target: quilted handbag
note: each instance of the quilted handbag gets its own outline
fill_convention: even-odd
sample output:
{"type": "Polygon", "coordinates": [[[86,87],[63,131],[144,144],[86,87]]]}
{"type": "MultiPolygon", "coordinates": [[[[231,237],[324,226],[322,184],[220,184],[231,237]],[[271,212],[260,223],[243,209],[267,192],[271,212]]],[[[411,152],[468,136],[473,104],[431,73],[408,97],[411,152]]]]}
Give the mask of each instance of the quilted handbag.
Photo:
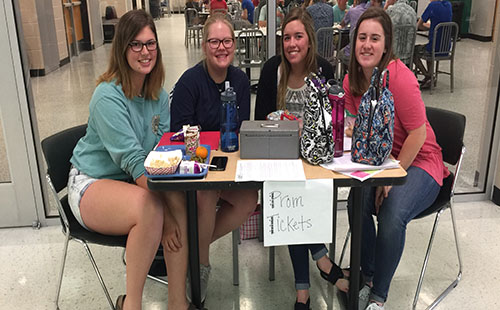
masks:
{"type": "Polygon", "coordinates": [[[368,89],[361,99],[353,131],[352,142],[351,157],[353,162],[378,166],[382,164],[390,154],[392,149],[394,134],[394,99],[392,94],[389,89],[389,71],[386,69],[382,71],[379,78],[378,68],[375,68],[371,78],[371,83],[368,89]]]}
{"type": "Polygon", "coordinates": [[[327,94],[327,88],[324,80],[312,72],[306,79],[306,84],[308,89],[309,97],[304,107],[302,135],[300,141],[300,150],[302,157],[310,163],[314,165],[331,162],[334,157],[334,143],[332,131],[332,107],[327,94]]]}

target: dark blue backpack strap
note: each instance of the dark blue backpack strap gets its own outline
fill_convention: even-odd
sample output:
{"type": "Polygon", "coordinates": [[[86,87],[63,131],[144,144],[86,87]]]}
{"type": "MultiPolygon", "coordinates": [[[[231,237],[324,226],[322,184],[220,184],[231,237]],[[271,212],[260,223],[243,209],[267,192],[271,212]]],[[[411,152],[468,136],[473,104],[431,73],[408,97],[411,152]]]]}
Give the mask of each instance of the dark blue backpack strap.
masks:
{"type": "Polygon", "coordinates": [[[389,88],[389,71],[387,68],[383,70],[380,75],[379,84],[378,86],[380,90],[383,89],[384,85],[384,76],[385,78],[385,87],[388,88],[389,88]]]}

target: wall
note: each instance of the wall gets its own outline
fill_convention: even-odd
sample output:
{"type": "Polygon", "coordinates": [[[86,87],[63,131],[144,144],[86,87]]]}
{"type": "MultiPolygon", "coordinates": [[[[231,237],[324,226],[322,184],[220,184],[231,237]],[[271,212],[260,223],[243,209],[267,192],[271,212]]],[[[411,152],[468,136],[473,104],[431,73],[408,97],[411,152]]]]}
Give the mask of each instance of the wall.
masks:
{"type": "Polygon", "coordinates": [[[28,56],[29,61],[31,70],[42,70],[44,66],[42,48],[42,44],[41,44],[37,13],[35,5],[35,0],[20,0],[19,5],[21,14],[22,24],[24,36],[24,40],[26,44],[28,56]]]}
{"type": "MultiPolygon", "coordinates": [[[[466,25],[461,28],[462,33],[468,33],[479,36],[488,37],[492,36],[494,16],[495,14],[495,5],[498,0],[478,0],[474,1],[468,0],[461,0],[465,3],[463,14],[468,14],[470,9],[470,16],[463,17],[468,25],[468,31],[465,31],[466,25]]],[[[431,0],[418,0],[417,16],[421,16],[430,1],[431,0]]]]}
{"type": "MultiPolygon", "coordinates": [[[[492,200],[498,205],[500,205],[500,148],[498,148],[498,136],[500,133],[500,123],[498,120],[500,117],[500,107],[496,111],[489,114],[496,114],[497,121],[496,122],[496,127],[495,127],[493,144],[497,146],[496,151],[496,166],[495,173],[494,184],[492,192],[492,200]]],[[[494,35],[493,42],[496,42],[494,52],[493,50],[492,54],[494,58],[493,62],[493,67],[490,74],[498,76],[500,71],[500,31],[497,31],[494,35]]],[[[496,101],[499,100],[500,85],[495,85],[491,82],[489,89],[489,96],[490,100],[497,102],[497,106],[500,103],[496,101]]],[[[495,19],[496,28],[494,28],[498,30],[500,26],[500,6],[498,6],[496,12],[496,21],[495,19]]],[[[492,156],[492,161],[495,161],[495,156],[492,156]]]]}
{"type": "Polygon", "coordinates": [[[63,12],[62,5],[60,0],[52,0],[53,5],[54,19],[55,24],[57,41],[59,56],[59,61],[66,61],[69,56],[68,52],[66,34],[65,29],[63,12]]]}
{"type": "Polygon", "coordinates": [[[115,7],[118,18],[122,16],[124,14],[129,10],[130,4],[128,4],[126,0],[99,0],[100,4],[101,15],[105,17],[105,10],[106,6],[113,6],[115,7]]]}
{"type": "Polygon", "coordinates": [[[472,1],[470,21],[469,29],[469,33],[481,36],[490,37],[492,36],[493,28],[493,24],[495,12],[495,6],[496,0],[482,0],[480,1],[472,1]]]}
{"type": "Polygon", "coordinates": [[[89,23],[91,39],[92,44],[94,48],[96,48],[102,45],[104,40],[102,21],[102,16],[100,10],[100,2],[97,0],[87,0],[87,10],[89,17],[89,23]]]}

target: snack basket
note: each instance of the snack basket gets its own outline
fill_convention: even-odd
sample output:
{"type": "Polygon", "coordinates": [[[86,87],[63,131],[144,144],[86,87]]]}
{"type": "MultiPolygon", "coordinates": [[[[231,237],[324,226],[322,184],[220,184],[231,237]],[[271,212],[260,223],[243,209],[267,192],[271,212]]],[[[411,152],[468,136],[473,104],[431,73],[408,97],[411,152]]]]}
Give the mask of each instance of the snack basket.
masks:
{"type": "Polygon", "coordinates": [[[155,151],[151,151],[148,155],[144,163],[145,168],[148,174],[153,175],[167,175],[175,173],[183,157],[183,154],[181,150],[174,150],[170,151],[164,152],[155,151]]]}

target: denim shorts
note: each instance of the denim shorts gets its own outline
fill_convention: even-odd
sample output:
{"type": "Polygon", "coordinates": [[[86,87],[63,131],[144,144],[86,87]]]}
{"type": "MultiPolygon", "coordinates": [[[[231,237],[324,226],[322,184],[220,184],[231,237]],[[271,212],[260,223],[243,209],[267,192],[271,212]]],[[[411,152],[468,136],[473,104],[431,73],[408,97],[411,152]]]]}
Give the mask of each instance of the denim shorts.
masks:
{"type": "Polygon", "coordinates": [[[72,212],[75,217],[80,224],[81,225],[88,230],[91,231],[84,223],[81,216],[80,209],[80,201],[88,187],[93,183],[98,180],[87,175],[81,172],[76,168],[73,165],[69,173],[68,186],[67,184],[68,192],[68,201],[72,212]]]}

